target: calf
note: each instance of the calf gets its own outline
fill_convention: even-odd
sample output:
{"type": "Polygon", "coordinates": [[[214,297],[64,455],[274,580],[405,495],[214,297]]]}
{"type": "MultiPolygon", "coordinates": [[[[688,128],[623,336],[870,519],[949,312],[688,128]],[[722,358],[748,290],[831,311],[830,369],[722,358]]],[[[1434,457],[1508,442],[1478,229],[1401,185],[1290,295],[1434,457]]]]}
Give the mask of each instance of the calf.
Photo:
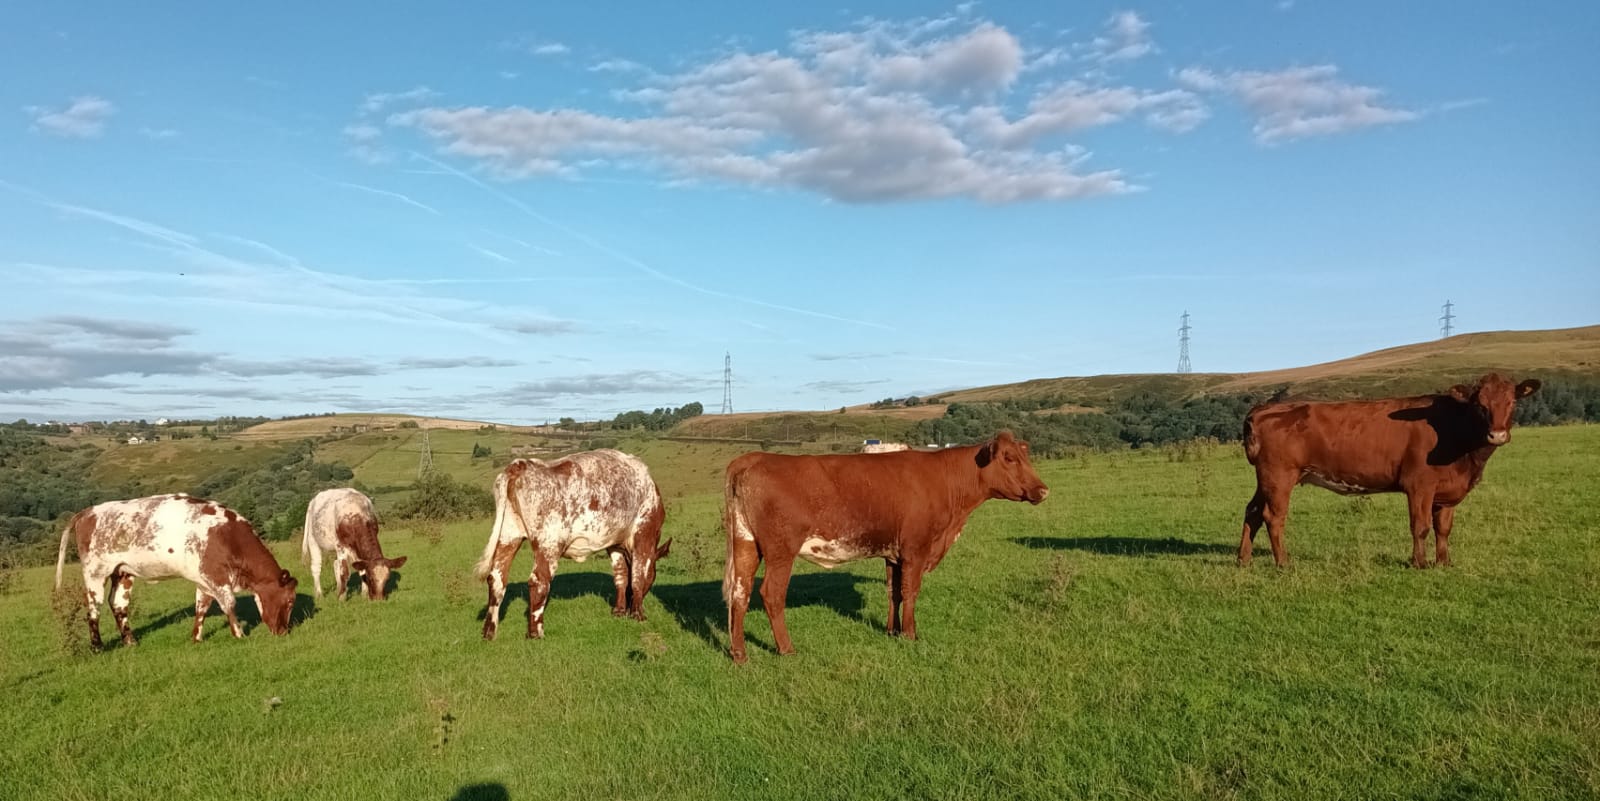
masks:
{"type": "Polygon", "coordinates": [[[1283,537],[1290,496],[1295,484],[1310,484],[1348,495],[1401,492],[1407,495],[1413,546],[1411,564],[1418,568],[1426,568],[1426,535],[1434,530],[1437,564],[1450,565],[1449,541],[1455,508],[1481,479],[1486,463],[1499,446],[1509,443],[1516,401],[1537,392],[1541,382],[1531,379],[1518,384],[1491,372],[1472,386],[1458,385],[1445,394],[1367,401],[1335,402],[1282,402],[1257,405],[1245,417],[1242,440],[1248,461],[1256,468],[1257,490],[1246,508],[1238,558],[1240,565],[1250,564],[1255,534],[1265,523],[1276,565],[1286,566],[1288,559],[1283,537]]]}
{"type": "Polygon", "coordinates": [[[263,622],[275,635],[287,633],[298,581],[282,569],[245,517],[212,502],[179,494],[103,503],[76,513],[62,534],[54,585],[59,589],[69,537],[75,539],[83,571],[91,646],[100,650],[99,610],[108,578],[111,582],[111,607],[124,644],[136,644],[127,620],[134,577],[154,580],[180,576],[196,583],[193,641],[201,641],[203,619],[213,599],[226,615],[232,635],[243,636],[235,614],[235,591],[252,590],[263,622]]]}
{"type": "Polygon", "coordinates": [[[512,460],[495,482],[496,517],[493,530],[474,574],[488,582],[488,604],[482,637],[493,640],[497,633],[499,612],[512,560],[524,540],[530,541],[536,558],[529,582],[528,638],[542,638],[544,631],[543,616],[558,558],[565,556],[580,562],[603,548],[610,556],[616,593],[613,615],[645,620],[642,602],[655,581],[657,562],[668,555],[671,541],[657,545],[666,513],[658,490],[642,460],[618,451],[606,449],[579,453],[551,462],[529,459],[512,460]]]}
{"type": "Polygon", "coordinates": [[[971,513],[988,498],[1041,503],[1049,492],[1030,464],[1027,444],[1004,431],[984,444],[932,452],[908,451],[868,454],[796,456],[755,452],[738,457],[727,467],[724,521],[729,543],[722,590],[729,609],[730,654],[736,663],[746,661],[743,623],[755,573],[764,558],[768,567],[760,590],[780,655],[794,653],[784,618],[785,595],[796,556],[827,568],[855,559],[884,558],[889,604],[886,628],[890,635],[916,636],[915,606],[923,575],[935,568],[959,535],[971,513]]]}
{"type": "Polygon", "coordinates": [[[404,565],[408,557],[386,558],[378,540],[378,520],[369,497],[354,489],[341,488],[322,491],[313,498],[307,509],[301,555],[309,564],[313,577],[316,597],[321,598],[320,574],[323,551],[334,551],[336,587],[341,600],[345,597],[348,578],[352,569],[361,576],[369,599],[382,600],[387,596],[387,583],[392,571],[404,565]]]}

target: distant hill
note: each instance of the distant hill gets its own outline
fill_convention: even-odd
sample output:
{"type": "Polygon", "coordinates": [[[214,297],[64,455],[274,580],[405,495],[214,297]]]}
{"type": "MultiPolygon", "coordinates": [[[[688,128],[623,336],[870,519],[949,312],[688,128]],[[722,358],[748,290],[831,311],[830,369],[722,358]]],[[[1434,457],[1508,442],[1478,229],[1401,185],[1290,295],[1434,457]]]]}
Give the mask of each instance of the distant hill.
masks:
{"type": "Polygon", "coordinates": [[[1081,405],[1104,406],[1143,390],[1165,397],[1270,391],[1286,386],[1293,394],[1333,398],[1403,395],[1438,391],[1490,371],[1500,371],[1519,378],[1530,376],[1600,376],[1600,325],[1579,328],[1475,333],[1386,349],[1323,364],[1250,373],[1134,374],[1053,378],[962,390],[940,395],[945,403],[1064,397],[1081,405]]]}
{"type": "Polygon", "coordinates": [[[507,430],[519,430],[523,427],[476,421],[402,414],[337,414],[331,415],[270,421],[253,426],[233,434],[231,438],[245,440],[278,440],[295,439],[326,434],[336,429],[350,429],[361,427],[372,430],[395,429],[408,422],[431,429],[474,430],[491,425],[507,430]]]}

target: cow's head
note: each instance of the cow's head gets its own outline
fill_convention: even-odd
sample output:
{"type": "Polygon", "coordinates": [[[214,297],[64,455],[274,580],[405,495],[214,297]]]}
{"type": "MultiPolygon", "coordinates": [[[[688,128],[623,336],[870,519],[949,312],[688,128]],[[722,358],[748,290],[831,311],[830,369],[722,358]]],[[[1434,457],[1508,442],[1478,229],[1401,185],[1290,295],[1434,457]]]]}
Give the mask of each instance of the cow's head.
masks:
{"type": "Polygon", "coordinates": [[[263,623],[273,634],[282,635],[289,631],[290,617],[295,602],[298,583],[287,570],[280,570],[275,579],[269,580],[253,587],[259,606],[263,623]]]}
{"type": "Polygon", "coordinates": [[[657,565],[661,559],[665,558],[669,553],[672,540],[668,539],[665,543],[661,543],[656,547],[653,555],[638,553],[634,558],[644,558],[645,562],[642,594],[648,594],[653,586],[657,571],[657,565]]]}
{"type": "Polygon", "coordinates": [[[1509,443],[1514,416],[1516,401],[1529,396],[1539,390],[1542,383],[1534,378],[1515,384],[1501,374],[1491,373],[1481,378],[1474,386],[1458,385],[1451,389],[1450,394],[1456,400],[1469,405],[1482,422],[1486,433],[1487,444],[1502,445],[1509,443]]]}
{"type": "Polygon", "coordinates": [[[1030,462],[1027,442],[1016,439],[1009,431],[1002,431],[991,440],[980,447],[975,460],[980,472],[980,480],[989,493],[990,497],[1016,501],[1027,501],[1033,504],[1041,503],[1048,494],[1049,490],[1036,473],[1030,462]]]}
{"type": "Polygon", "coordinates": [[[361,576],[368,598],[375,600],[386,600],[387,584],[392,571],[403,566],[408,558],[403,556],[393,559],[380,557],[372,560],[359,560],[352,563],[352,568],[361,576]]]}

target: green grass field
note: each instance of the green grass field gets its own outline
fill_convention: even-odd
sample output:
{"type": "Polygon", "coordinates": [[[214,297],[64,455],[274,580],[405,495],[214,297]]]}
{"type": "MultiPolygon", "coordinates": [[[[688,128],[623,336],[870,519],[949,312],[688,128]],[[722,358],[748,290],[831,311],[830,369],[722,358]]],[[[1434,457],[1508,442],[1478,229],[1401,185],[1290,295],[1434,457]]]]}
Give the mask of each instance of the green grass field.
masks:
{"type": "MultiPolygon", "coordinates": [[[[1041,507],[993,502],[980,509],[921,595],[918,643],[886,638],[882,563],[866,562],[832,571],[803,566],[791,586],[788,617],[799,655],[776,657],[764,614],[750,614],[751,664],[737,668],[726,659],[716,472],[732,448],[653,443],[643,448],[669,500],[668,534],[677,540],[647,603],[647,623],[610,618],[607,562],[560,563],[543,642],[522,640],[526,574],[513,586],[500,641],[479,640],[484,592],[467,574],[488,535],[488,520],[448,526],[437,543],[395,527],[383,534],[388,553],[412,557],[388,603],[324,601],[284,639],[258,628],[234,642],[214,615],[202,645],[188,643],[193,588],[181,580],[136,586],[133,622],[142,644],[85,655],[81,620],[52,606],[49,569],[19,570],[0,591],[1,796],[10,799],[171,798],[402,799],[1265,798],[1600,798],[1600,426],[1518,430],[1457,516],[1454,569],[1411,571],[1403,505],[1398,495],[1353,500],[1310,488],[1297,492],[1287,534],[1294,567],[1233,566],[1241,512],[1254,484],[1237,448],[1097,454],[1038,465],[1054,492],[1041,507]]],[[[296,543],[274,548],[311,593],[296,543]]],[[[532,567],[525,549],[514,570],[532,567]]]]}

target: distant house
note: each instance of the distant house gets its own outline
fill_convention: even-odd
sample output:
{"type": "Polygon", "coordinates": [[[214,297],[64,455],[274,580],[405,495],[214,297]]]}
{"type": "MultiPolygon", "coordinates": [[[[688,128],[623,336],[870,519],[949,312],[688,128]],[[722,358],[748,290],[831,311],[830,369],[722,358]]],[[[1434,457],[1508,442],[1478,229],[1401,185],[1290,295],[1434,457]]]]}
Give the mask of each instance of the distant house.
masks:
{"type": "Polygon", "coordinates": [[[902,443],[885,443],[875,440],[869,440],[861,449],[861,453],[885,453],[908,450],[910,449],[909,445],[902,443]]]}
{"type": "Polygon", "coordinates": [[[160,418],[155,421],[155,425],[160,426],[165,426],[169,424],[169,420],[166,418],[160,418]]]}
{"type": "Polygon", "coordinates": [[[131,445],[138,445],[143,444],[147,441],[142,437],[138,435],[132,435],[126,440],[126,444],[131,445]]]}

